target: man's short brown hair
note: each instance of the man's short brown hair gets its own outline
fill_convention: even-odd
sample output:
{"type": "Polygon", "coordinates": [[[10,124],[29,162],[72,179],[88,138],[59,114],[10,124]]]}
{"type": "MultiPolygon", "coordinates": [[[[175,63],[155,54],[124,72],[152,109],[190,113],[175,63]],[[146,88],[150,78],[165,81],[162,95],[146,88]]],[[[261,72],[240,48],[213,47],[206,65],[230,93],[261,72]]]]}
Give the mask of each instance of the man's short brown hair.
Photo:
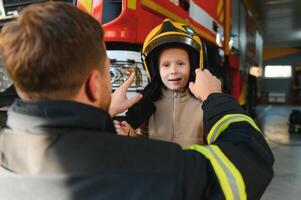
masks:
{"type": "Polygon", "coordinates": [[[81,11],[72,5],[62,2],[50,1],[48,2],[35,4],[27,7],[22,11],[20,16],[14,21],[9,23],[2,29],[0,37],[0,48],[4,65],[9,75],[19,91],[26,94],[29,98],[36,99],[46,99],[54,94],[59,95],[72,96],[77,91],[85,80],[91,68],[103,65],[106,54],[103,39],[103,31],[99,23],[91,16],[81,11]]]}

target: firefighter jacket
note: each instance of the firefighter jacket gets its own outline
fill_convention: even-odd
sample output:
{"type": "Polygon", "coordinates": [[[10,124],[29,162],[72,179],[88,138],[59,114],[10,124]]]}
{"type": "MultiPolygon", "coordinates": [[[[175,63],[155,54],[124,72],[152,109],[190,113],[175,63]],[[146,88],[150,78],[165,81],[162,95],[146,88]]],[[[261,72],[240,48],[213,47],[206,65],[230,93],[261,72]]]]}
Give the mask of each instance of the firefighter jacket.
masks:
{"type": "Polygon", "coordinates": [[[7,112],[8,108],[18,96],[14,86],[13,84],[10,86],[2,92],[0,92],[0,100],[1,98],[0,105],[0,128],[5,127],[6,125],[7,116],[7,112]]]}
{"type": "Polygon", "coordinates": [[[221,94],[211,94],[203,104],[204,116],[204,127],[209,146],[194,145],[185,150],[175,143],[139,138],[118,136],[115,132],[111,117],[104,111],[81,103],[66,101],[28,101],[16,100],[8,112],[8,128],[0,133],[0,193],[1,199],[10,200],[51,200],[55,199],[66,200],[122,200],[126,199],[167,200],[231,199],[259,199],[269,183],[273,175],[273,156],[260,131],[251,118],[244,114],[240,107],[231,97],[221,94]]]}
{"type": "MultiPolygon", "coordinates": [[[[192,144],[203,144],[203,117],[202,102],[191,96],[187,90],[181,93],[174,92],[169,90],[162,90],[162,98],[152,103],[156,108],[155,112],[150,115],[149,119],[145,119],[145,122],[135,130],[133,129],[130,130],[130,136],[141,136],[141,134],[150,138],[155,139],[174,142],[179,144],[183,147],[186,147],[192,144]]],[[[132,108],[130,108],[128,113],[127,111],[128,116],[133,119],[140,119],[140,113],[143,112],[147,112],[147,110],[136,113],[131,112],[132,108]],[[134,114],[136,116],[129,116],[134,114]]],[[[150,105],[145,105],[144,105],[146,109],[150,105]]],[[[136,105],[132,106],[135,107],[136,105]]]]}

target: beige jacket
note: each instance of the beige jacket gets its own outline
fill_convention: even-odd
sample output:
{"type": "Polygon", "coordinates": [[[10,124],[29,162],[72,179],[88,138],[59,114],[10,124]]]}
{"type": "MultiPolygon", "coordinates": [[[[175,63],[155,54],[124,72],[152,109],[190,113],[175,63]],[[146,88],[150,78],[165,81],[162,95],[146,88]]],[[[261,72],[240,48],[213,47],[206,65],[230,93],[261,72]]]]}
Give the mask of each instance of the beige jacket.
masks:
{"type": "Polygon", "coordinates": [[[130,135],[147,135],[151,138],[156,139],[167,141],[175,142],[179,144],[184,148],[192,144],[203,144],[203,117],[202,102],[194,98],[189,95],[188,91],[181,93],[177,93],[167,90],[163,90],[163,97],[159,100],[154,103],[156,107],[156,111],[150,118],[147,123],[145,123],[134,132],[133,133],[134,129],[130,131],[130,135]]]}

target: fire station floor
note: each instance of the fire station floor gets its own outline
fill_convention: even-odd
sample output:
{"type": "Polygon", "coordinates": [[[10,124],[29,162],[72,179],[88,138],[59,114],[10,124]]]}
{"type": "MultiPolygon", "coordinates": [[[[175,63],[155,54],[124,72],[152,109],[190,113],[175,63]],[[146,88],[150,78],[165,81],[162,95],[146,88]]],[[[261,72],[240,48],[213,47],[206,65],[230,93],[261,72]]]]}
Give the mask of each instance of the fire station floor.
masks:
{"type": "Polygon", "coordinates": [[[262,198],[264,200],[301,200],[301,134],[289,134],[288,129],[288,120],[292,109],[297,109],[301,110],[301,106],[279,105],[262,105],[257,107],[257,119],[272,150],[275,158],[274,169],[274,177],[262,198]]]}

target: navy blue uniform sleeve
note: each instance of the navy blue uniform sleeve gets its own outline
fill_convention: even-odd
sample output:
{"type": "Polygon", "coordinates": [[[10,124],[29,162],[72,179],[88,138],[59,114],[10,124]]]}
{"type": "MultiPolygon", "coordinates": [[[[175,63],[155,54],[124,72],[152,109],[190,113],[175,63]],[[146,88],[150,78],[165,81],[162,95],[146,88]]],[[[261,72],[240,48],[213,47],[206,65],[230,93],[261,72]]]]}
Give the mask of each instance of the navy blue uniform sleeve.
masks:
{"type": "MultiPolygon", "coordinates": [[[[198,161],[206,164],[205,171],[209,174],[202,174],[201,180],[205,176],[206,180],[203,199],[260,199],[263,193],[271,180],[273,176],[273,171],[272,167],[274,160],[272,153],[263,136],[260,130],[252,119],[248,116],[237,102],[230,96],[218,93],[214,93],[209,96],[203,104],[204,116],[204,131],[207,137],[208,145],[204,146],[197,145],[193,145],[187,149],[194,150],[193,156],[205,157],[205,162],[203,158],[198,161]],[[198,156],[195,152],[199,152],[198,156]]],[[[195,164],[195,162],[188,161],[187,164],[194,163],[195,171],[199,164],[195,164]]],[[[191,158],[186,159],[191,160],[191,158]]]]}
{"type": "Polygon", "coordinates": [[[126,113],[126,118],[125,120],[135,129],[136,129],[141,126],[144,122],[148,121],[148,120],[153,113],[155,112],[156,108],[152,101],[148,98],[143,97],[143,98],[131,107],[130,107],[126,113]]]}
{"type": "Polygon", "coordinates": [[[178,199],[193,200],[221,200],[225,199],[223,193],[217,180],[217,178],[211,165],[209,160],[196,151],[189,150],[184,152],[184,183],[182,184],[183,190],[183,197],[178,199]]]}

